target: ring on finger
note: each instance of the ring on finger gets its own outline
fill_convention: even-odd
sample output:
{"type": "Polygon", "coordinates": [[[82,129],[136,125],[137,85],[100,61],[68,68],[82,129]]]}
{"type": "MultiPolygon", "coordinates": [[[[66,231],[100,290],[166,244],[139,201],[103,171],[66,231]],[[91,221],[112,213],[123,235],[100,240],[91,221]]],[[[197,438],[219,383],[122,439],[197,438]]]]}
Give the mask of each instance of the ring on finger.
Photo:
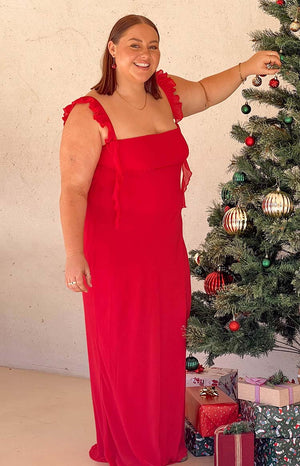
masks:
{"type": "Polygon", "coordinates": [[[73,282],[68,282],[68,285],[72,285],[73,286],[77,284],[77,282],[75,281],[71,281],[73,282]]]}
{"type": "Polygon", "coordinates": [[[271,69],[272,67],[271,60],[266,66],[267,69],[271,69]]]}

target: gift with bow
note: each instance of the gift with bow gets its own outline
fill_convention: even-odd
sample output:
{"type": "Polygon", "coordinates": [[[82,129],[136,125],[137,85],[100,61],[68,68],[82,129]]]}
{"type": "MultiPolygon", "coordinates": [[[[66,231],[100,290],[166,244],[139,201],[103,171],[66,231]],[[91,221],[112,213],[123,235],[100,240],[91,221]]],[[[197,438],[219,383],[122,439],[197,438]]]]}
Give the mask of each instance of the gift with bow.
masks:
{"type": "MultiPolygon", "coordinates": [[[[216,428],[222,425],[234,422],[237,420],[238,414],[238,404],[235,402],[227,395],[218,389],[214,388],[213,391],[217,391],[218,396],[204,396],[200,394],[200,387],[186,387],[186,396],[185,409],[186,417],[203,437],[213,436],[216,428]]],[[[212,387],[202,387],[204,390],[212,387]]]]}
{"type": "MultiPolygon", "coordinates": [[[[274,385],[274,379],[275,375],[269,378],[269,379],[257,377],[247,377],[239,379],[238,384],[238,393],[239,399],[279,407],[281,407],[300,402],[300,386],[292,383],[285,383],[274,385]]],[[[281,381],[288,380],[283,375],[281,381]]]]}
{"type": "Polygon", "coordinates": [[[210,386],[212,385],[220,389],[229,396],[235,401],[237,401],[237,390],[238,374],[236,369],[222,368],[213,366],[203,368],[203,366],[199,369],[200,365],[197,370],[192,372],[190,371],[186,371],[186,387],[201,386],[210,386]]]}
{"type": "Polygon", "coordinates": [[[254,434],[249,423],[243,422],[238,422],[231,424],[218,427],[215,432],[214,439],[214,466],[253,466],[254,462],[254,434]]]}

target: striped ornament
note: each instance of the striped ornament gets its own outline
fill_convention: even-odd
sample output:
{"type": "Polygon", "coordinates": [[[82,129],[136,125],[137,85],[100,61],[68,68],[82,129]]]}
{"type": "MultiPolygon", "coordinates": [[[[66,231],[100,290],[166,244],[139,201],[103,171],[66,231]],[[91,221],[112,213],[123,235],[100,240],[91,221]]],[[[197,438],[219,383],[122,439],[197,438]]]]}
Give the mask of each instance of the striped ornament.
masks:
{"type": "Polygon", "coordinates": [[[262,209],[265,215],[272,217],[283,217],[288,216],[293,210],[293,203],[290,198],[288,194],[284,192],[277,188],[277,190],[273,191],[266,195],[262,202],[262,209]]]}
{"type": "Polygon", "coordinates": [[[230,273],[223,271],[218,270],[211,273],[207,276],[204,282],[204,286],[205,292],[209,295],[214,295],[218,292],[217,291],[221,289],[225,286],[232,283],[233,281],[233,277],[230,273]]]}
{"type": "Polygon", "coordinates": [[[228,210],[223,217],[223,222],[222,220],[223,227],[227,233],[231,234],[231,235],[244,233],[248,225],[248,219],[246,210],[238,206],[237,206],[228,210]]]}

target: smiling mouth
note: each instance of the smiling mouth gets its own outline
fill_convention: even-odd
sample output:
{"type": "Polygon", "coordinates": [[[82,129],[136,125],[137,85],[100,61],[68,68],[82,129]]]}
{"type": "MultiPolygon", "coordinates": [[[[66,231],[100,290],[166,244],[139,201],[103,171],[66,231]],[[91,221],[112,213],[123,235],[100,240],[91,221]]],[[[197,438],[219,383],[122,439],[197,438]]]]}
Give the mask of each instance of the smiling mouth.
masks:
{"type": "Polygon", "coordinates": [[[134,63],[134,65],[140,68],[146,69],[150,67],[150,64],[142,63],[134,63]]]}

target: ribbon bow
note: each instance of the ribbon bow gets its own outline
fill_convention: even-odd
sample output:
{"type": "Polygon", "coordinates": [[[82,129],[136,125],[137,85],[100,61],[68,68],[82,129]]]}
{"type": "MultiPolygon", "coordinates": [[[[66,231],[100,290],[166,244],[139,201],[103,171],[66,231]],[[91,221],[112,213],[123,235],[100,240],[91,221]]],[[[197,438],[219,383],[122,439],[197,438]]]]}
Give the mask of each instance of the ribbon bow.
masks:
{"type": "MultiPolygon", "coordinates": [[[[261,378],[257,378],[245,377],[245,381],[250,384],[255,385],[255,401],[256,403],[260,403],[260,387],[270,380],[269,379],[261,378]]],[[[293,386],[292,385],[284,384],[279,384],[275,386],[277,387],[282,387],[288,389],[289,397],[289,404],[293,404],[294,402],[293,386]]],[[[272,384],[268,384],[271,385],[272,387],[272,384]]]]}
{"type": "Polygon", "coordinates": [[[265,378],[261,378],[247,377],[246,375],[245,380],[246,382],[251,384],[260,386],[266,383],[267,379],[265,378]]]}
{"type": "Polygon", "coordinates": [[[255,385],[255,402],[258,403],[260,402],[260,387],[266,383],[267,379],[265,378],[259,378],[249,377],[245,377],[245,381],[250,384],[255,385]]]}
{"type": "Polygon", "coordinates": [[[210,386],[208,387],[204,387],[200,392],[200,396],[204,396],[209,397],[219,396],[219,395],[215,387],[216,386],[210,386]]]}

